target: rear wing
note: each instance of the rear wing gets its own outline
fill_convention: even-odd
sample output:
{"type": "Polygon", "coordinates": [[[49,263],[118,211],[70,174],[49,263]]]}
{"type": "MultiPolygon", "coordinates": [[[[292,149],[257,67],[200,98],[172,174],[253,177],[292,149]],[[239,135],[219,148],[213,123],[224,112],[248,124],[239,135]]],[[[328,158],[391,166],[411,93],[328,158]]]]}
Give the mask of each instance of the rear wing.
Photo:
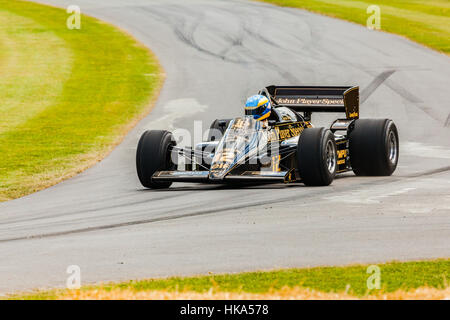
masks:
{"type": "Polygon", "coordinates": [[[355,86],[341,87],[324,87],[302,86],[269,86],[260,91],[270,98],[275,107],[280,106],[284,106],[296,111],[305,113],[305,116],[310,117],[312,112],[345,112],[347,119],[359,119],[359,87],[355,86]]]}

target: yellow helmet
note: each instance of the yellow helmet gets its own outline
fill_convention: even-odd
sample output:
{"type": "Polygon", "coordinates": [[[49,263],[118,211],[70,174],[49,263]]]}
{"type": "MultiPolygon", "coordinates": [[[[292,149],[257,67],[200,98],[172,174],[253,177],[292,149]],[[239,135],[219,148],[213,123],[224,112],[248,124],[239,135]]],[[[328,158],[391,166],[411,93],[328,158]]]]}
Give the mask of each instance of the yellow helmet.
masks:
{"type": "Polygon", "coordinates": [[[270,116],[272,107],[271,108],[271,104],[269,100],[266,96],[260,95],[255,95],[247,99],[247,101],[245,107],[245,114],[249,116],[253,116],[254,119],[258,120],[262,120],[266,119],[270,116]]]}

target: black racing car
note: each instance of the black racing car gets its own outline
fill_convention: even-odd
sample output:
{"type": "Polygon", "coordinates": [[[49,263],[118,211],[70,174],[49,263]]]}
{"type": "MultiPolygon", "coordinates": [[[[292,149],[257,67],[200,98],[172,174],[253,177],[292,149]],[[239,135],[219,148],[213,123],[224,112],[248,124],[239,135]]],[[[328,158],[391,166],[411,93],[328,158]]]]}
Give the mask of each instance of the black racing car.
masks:
{"type": "Polygon", "coordinates": [[[359,119],[359,87],[336,87],[270,86],[263,89],[258,93],[270,99],[272,110],[269,118],[263,121],[258,121],[249,116],[223,120],[215,120],[210,128],[208,141],[198,144],[193,148],[178,148],[171,133],[167,131],[155,130],[146,131],[140,139],[137,150],[136,161],[138,177],[143,186],[149,188],[167,188],[174,182],[229,183],[284,183],[301,182],[310,186],[326,186],[332,182],[336,174],[352,170],[356,175],[379,176],[390,176],[396,168],[399,154],[399,142],[397,129],[393,121],[388,119],[359,119]],[[334,120],[329,129],[311,125],[311,114],[318,112],[345,112],[345,118],[334,120]]]}

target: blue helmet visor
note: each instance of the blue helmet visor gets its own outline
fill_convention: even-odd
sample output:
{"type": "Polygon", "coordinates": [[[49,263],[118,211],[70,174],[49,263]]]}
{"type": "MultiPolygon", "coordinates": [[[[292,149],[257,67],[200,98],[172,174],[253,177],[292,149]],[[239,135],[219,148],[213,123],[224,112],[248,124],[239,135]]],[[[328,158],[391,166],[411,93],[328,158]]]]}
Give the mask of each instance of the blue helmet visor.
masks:
{"type": "Polygon", "coordinates": [[[266,110],[268,106],[269,105],[265,104],[258,107],[252,108],[246,107],[245,110],[245,114],[251,116],[262,116],[266,110]]]}

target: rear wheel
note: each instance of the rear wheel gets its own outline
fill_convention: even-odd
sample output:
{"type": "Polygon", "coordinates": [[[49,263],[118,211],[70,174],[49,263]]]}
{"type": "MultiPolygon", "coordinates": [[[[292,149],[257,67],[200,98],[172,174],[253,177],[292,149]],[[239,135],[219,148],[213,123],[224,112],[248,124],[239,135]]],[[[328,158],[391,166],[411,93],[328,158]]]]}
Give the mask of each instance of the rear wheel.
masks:
{"type": "Polygon", "coordinates": [[[153,130],[151,131],[146,131],[141,137],[138,144],[136,156],[136,166],[139,179],[142,185],[147,188],[152,188],[156,189],[161,188],[168,188],[173,182],[158,182],[152,180],[152,175],[157,171],[166,170],[170,170],[174,168],[174,165],[171,158],[170,146],[176,145],[170,132],[161,130],[153,130]]]}
{"type": "Polygon", "coordinates": [[[333,133],[331,131],[324,128],[308,128],[303,131],[299,138],[297,152],[298,165],[303,184],[311,186],[327,186],[332,182],[336,174],[337,166],[337,149],[333,133]]]}
{"type": "Polygon", "coordinates": [[[225,132],[228,127],[229,124],[232,119],[217,119],[212,122],[210,128],[208,137],[208,141],[217,141],[221,139],[225,132]]]}
{"type": "Polygon", "coordinates": [[[378,176],[389,176],[394,172],[397,166],[399,154],[399,141],[397,128],[392,120],[386,119],[357,119],[354,128],[349,134],[349,148],[351,165],[355,175],[378,176]]]}

